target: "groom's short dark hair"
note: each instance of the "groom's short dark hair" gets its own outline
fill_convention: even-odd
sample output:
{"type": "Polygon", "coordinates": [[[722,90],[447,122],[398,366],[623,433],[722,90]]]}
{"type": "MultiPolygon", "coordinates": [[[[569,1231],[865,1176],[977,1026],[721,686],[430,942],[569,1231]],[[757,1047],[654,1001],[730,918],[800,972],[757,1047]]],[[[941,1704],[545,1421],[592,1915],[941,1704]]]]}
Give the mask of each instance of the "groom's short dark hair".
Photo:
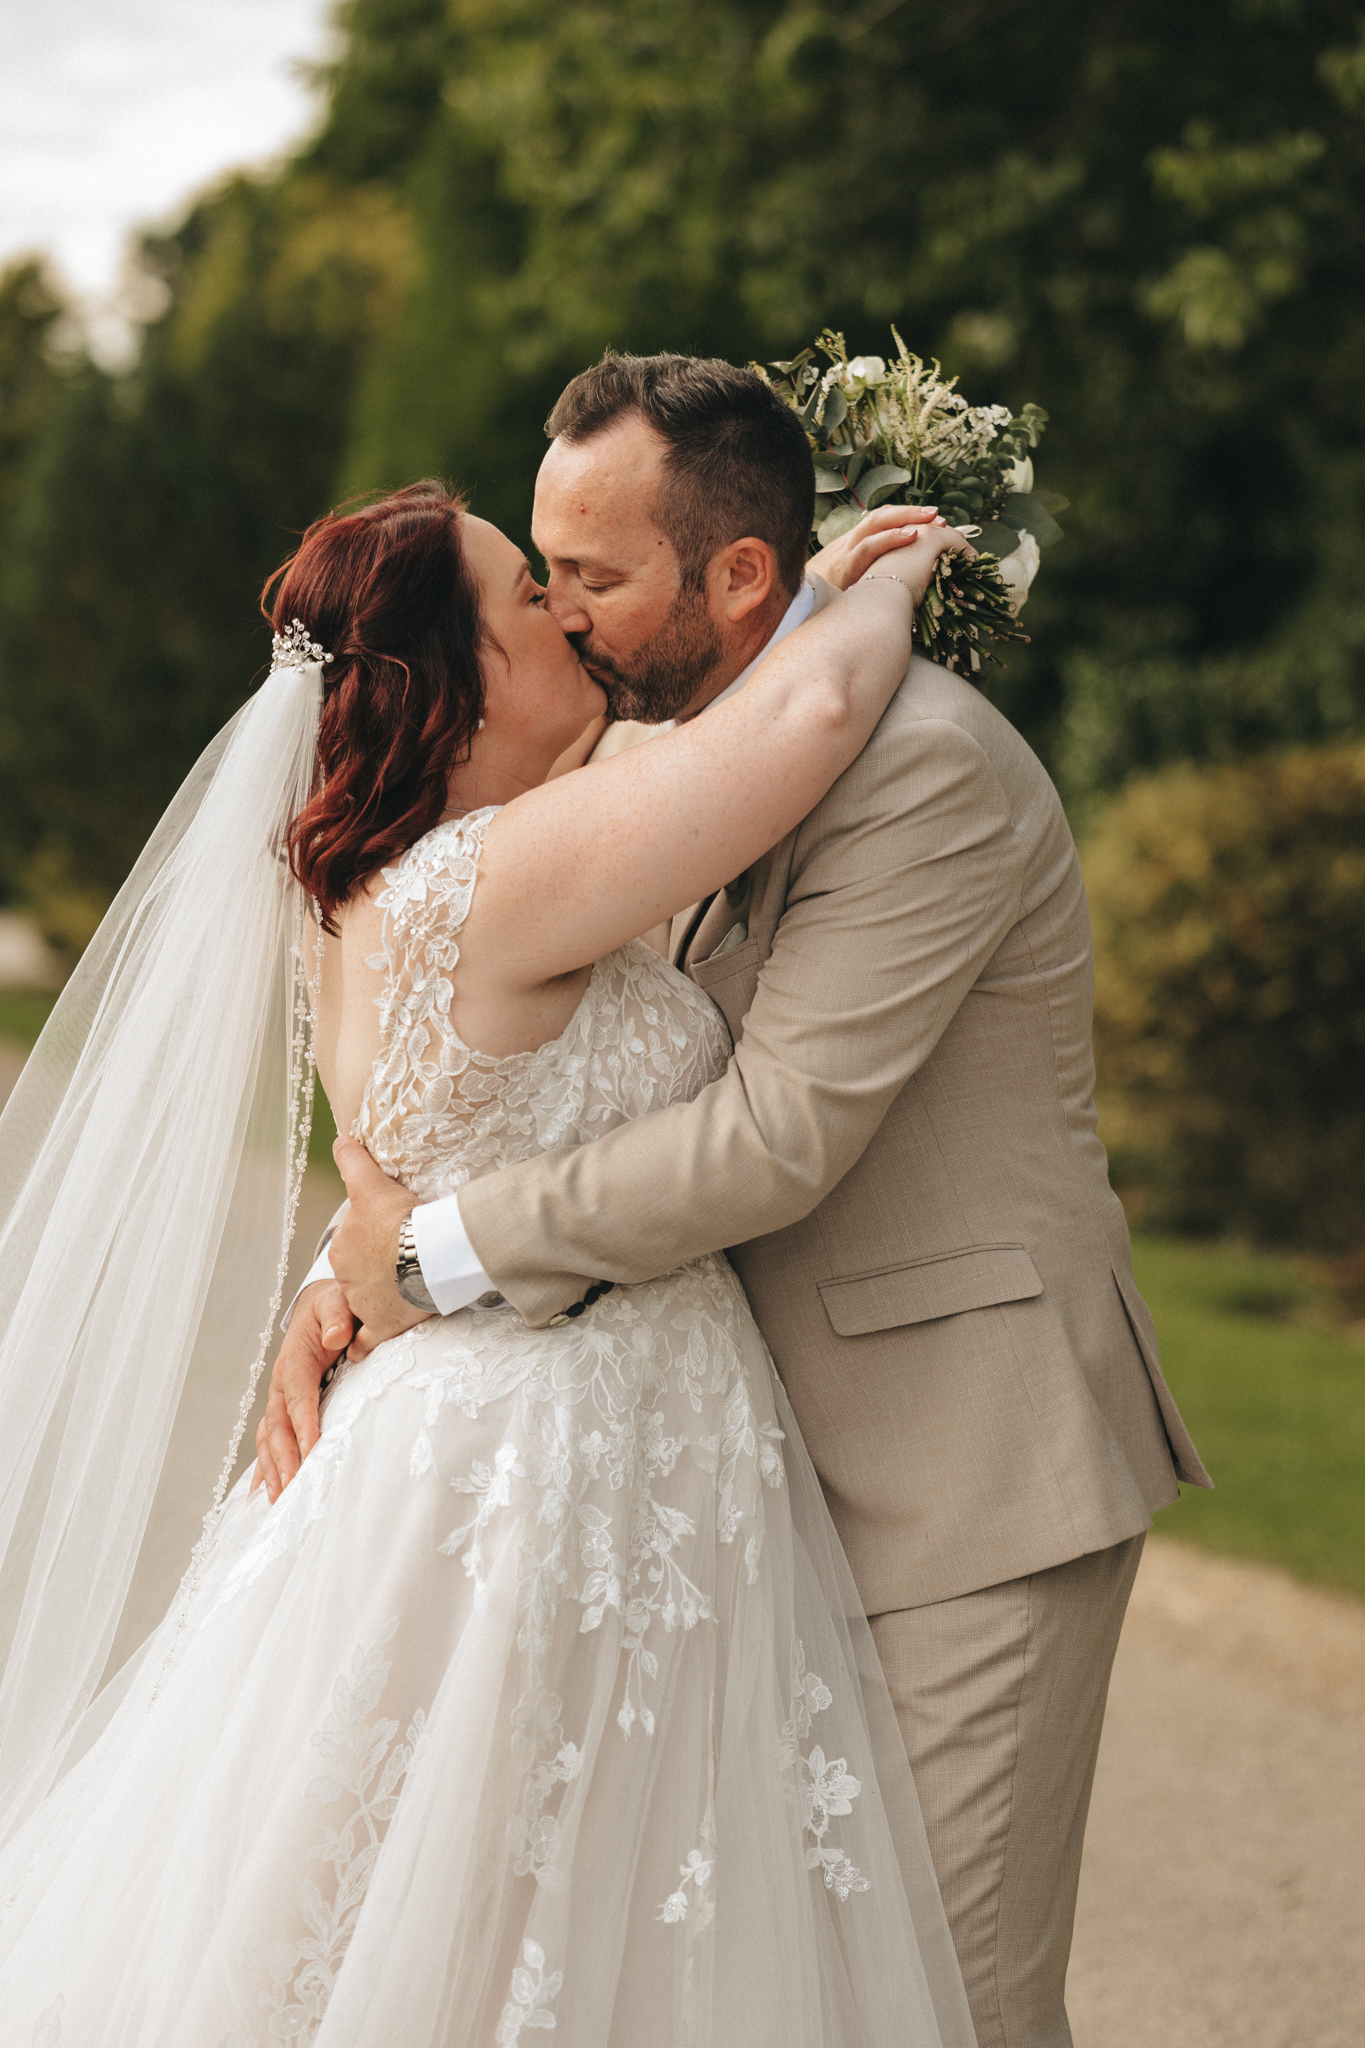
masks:
{"type": "Polygon", "coordinates": [[[669,443],[655,517],[678,554],[684,586],[701,587],[710,559],[731,541],[752,535],[773,548],[782,585],[793,596],[802,583],[814,508],[814,470],[808,442],[797,416],[758,375],[721,360],[666,354],[639,357],[608,351],[600,362],[571,380],[546,421],[547,435],[574,443],[586,441],[631,412],[637,413],[669,443]]]}

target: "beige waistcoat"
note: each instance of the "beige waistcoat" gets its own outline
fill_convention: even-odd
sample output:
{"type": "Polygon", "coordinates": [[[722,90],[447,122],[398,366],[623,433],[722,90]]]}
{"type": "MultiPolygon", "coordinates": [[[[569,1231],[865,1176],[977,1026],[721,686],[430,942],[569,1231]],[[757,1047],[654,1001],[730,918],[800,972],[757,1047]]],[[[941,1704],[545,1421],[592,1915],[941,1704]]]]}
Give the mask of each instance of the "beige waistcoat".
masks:
{"type": "Polygon", "coordinates": [[[736,1047],[725,1075],[698,1096],[576,1149],[527,1160],[461,1190],[461,1215],[484,1268],[532,1324],[542,1325],[597,1277],[637,1283],[711,1250],[727,1247],[783,1378],[869,1613],[921,1605],[1020,1576],[1124,1540],[1178,1496],[1177,1480],[1210,1484],[1161,1372],[1154,1327],[1134,1281],[1124,1214],[1110,1187],[1093,1104],[1091,931],[1077,856],[1056,791],[1025,742],[973,687],[917,656],[867,748],[807,819],[731,889],[673,921],[672,955],[724,1011],[736,1047]]]}

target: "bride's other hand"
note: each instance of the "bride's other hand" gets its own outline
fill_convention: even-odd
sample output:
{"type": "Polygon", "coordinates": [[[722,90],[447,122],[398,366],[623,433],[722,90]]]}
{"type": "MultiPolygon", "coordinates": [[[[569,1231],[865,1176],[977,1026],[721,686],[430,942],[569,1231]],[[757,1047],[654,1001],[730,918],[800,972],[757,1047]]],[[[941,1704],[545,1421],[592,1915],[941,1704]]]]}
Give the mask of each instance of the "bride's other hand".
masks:
{"type": "MultiPolygon", "coordinates": [[[[858,581],[873,564],[889,554],[913,546],[922,528],[946,528],[946,522],[933,506],[917,507],[885,505],[865,514],[854,528],[811,558],[807,568],[838,589],[846,589],[858,581]]],[[[923,596],[933,560],[926,562],[922,588],[918,577],[915,584],[916,602],[923,596]]],[[[975,552],[963,537],[962,551],[969,559],[975,552]]]]}
{"type": "Polygon", "coordinates": [[[302,1291],[274,1364],[265,1413],[256,1433],[257,1465],[250,1491],[263,1484],[272,1505],[295,1475],[320,1435],[320,1381],[350,1343],[356,1325],[338,1283],[321,1279],[302,1291]]]}
{"type": "Polygon", "coordinates": [[[385,1174],[358,1140],[339,1136],[333,1147],[334,1159],[346,1185],[350,1207],[328,1245],[332,1269],[353,1315],[366,1327],[368,1348],[426,1319],[431,1312],[415,1308],[399,1294],[396,1281],[399,1227],[416,1203],[411,1191],[385,1174]]]}

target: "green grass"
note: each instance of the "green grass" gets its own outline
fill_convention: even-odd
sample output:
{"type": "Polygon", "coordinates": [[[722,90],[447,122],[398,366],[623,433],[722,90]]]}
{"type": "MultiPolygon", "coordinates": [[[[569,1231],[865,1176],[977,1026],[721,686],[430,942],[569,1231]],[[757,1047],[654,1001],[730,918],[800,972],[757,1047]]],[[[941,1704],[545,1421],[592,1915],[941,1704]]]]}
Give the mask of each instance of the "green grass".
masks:
{"type": "Polygon", "coordinates": [[[1179,1505],[1158,1518],[1160,1532],[1220,1552],[1280,1565],[1302,1579],[1365,1595],[1365,1347],[1326,1325],[1333,1298],[1287,1262],[1252,1252],[1138,1236],[1133,1240],[1136,1275],[1157,1323],[1165,1369],[1186,1422],[1216,1483],[1213,1494],[1186,1488],[1179,1505]]]}
{"type": "Polygon", "coordinates": [[[314,1101],[309,1147],[309,1165],[314,1168],[324,1168],[336,1178],[338,1190],[344,1192],[332,1155],[332,1145],[338,1133],[330,1105],[320,1082],[315,1080],[314,1101]]]}
{"type": "Polygon", "coordinates": [[[35,1042],[56,999],[53,993],[22,990],[0,990],[0,1039],[8,1039],[30,1048],[35,1042]]]}

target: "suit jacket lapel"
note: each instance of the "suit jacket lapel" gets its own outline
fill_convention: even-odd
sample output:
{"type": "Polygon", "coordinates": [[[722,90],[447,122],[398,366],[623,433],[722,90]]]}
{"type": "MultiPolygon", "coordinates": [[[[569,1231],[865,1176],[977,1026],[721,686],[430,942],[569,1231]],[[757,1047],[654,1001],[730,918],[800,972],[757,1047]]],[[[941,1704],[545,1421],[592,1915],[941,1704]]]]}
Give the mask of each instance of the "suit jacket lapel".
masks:
{"type": "Polygon", "coordinates": [[[673,918],[671,926],[669,959],[674,966],[685,972],[687,953],[715,897],[705,898],[673,918]]]}

